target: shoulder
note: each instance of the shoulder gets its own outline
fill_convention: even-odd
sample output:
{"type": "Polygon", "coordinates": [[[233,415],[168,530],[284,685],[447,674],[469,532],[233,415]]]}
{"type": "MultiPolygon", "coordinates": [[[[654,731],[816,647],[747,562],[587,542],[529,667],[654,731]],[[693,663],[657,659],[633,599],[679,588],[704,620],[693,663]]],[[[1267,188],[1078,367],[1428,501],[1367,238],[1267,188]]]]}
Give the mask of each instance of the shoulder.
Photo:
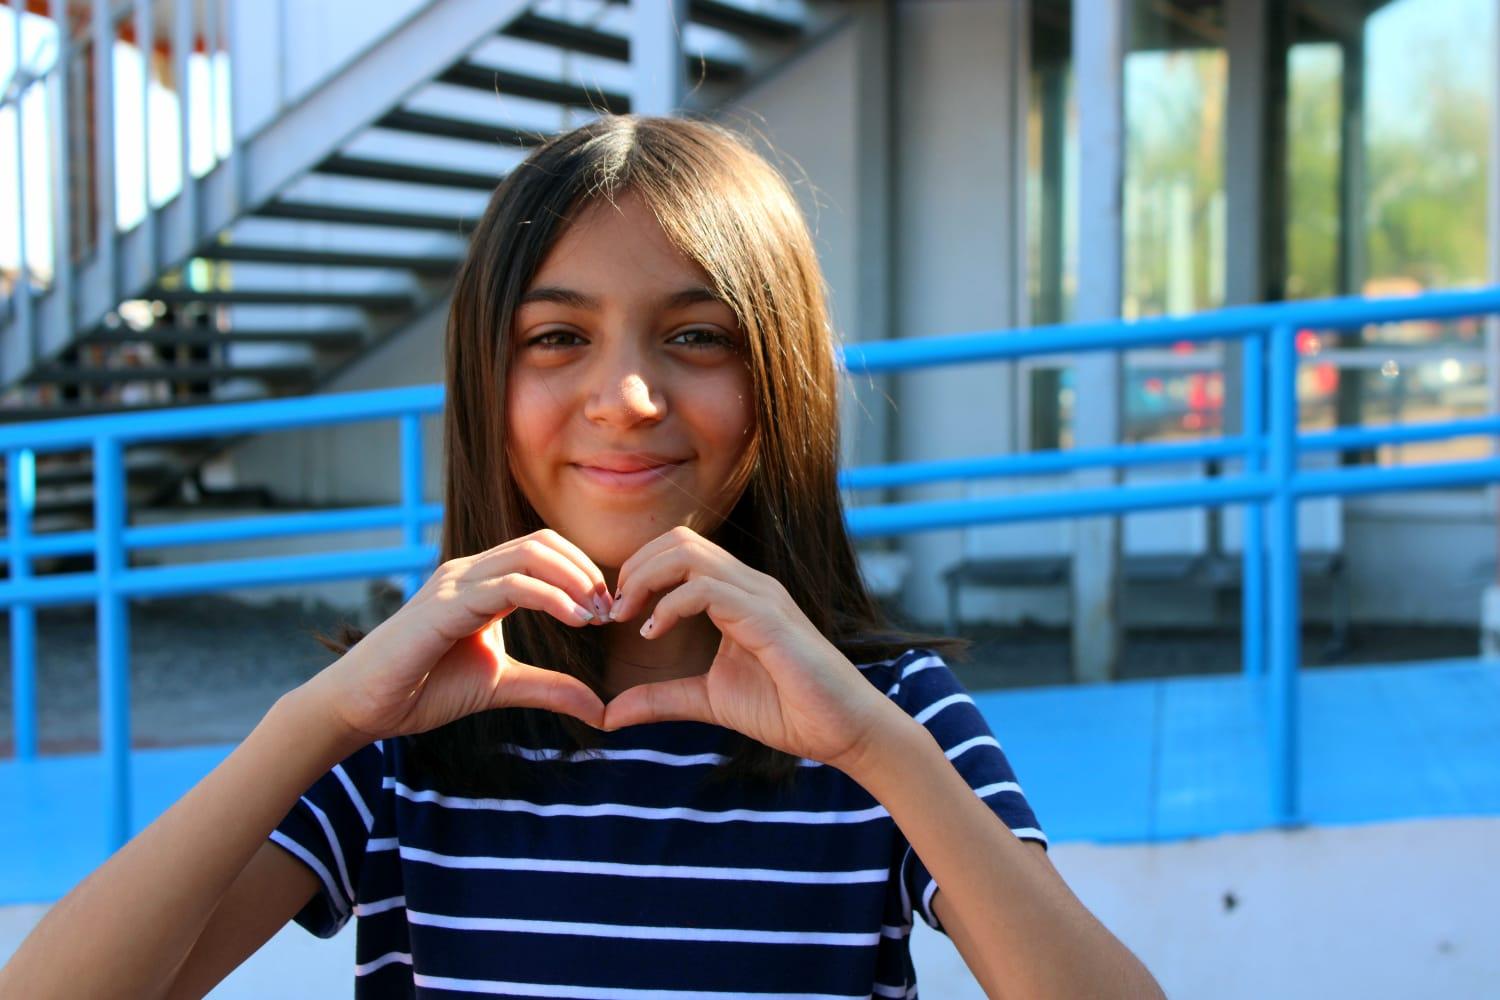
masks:
{"type": "Polygon", "coordinates": [[[866,680],[913,714],[912,705],[919,711],[923,706],[916,704],[926,695],[944,695],[962,692],[963,687],[941,654],[934,650],[922,647],[911,647],[894,657],[870,663],[856,664],[866,680]]]}

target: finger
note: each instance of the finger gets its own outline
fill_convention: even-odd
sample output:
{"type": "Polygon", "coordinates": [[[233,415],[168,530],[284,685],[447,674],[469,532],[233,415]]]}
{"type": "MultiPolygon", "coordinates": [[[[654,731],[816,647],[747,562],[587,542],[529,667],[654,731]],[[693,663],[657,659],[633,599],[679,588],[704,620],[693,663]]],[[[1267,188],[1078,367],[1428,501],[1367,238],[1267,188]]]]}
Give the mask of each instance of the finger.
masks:
{"type": "Polygon", "coordinates": [[[737,628],[744,620],[754,614],[758,606],[751,596],[739,587],[714,577],[698,576],[667,593],[658,603],[641,629],[641,635],[651,640],[666,633],[681,619],[707,613],[714,622],[727,636],[738,641],[737,628]]]}
{"type": "Polygon", "coordinates": [[[540,538],[529,537],[499,550],[486,553],[463,574],[464,578],[475,580],[519,572],[549,583],[566,591],[574,600],[594,613],[596,620],[602,620],[608,607],[594,598],[601,597],[602,576],[598,584],[569,557],[540,538]]]}
{"type": "Polygon", "coordinates": [[[497,688],[494,707],[530,707],[570,715],[596,728],[602,728],[605,721],[605,706],[598,696],[578,678],[564,673],[511,660],[503,673],[504,680],[497,688]]]}
{"type": "Polygon", "coordinates": [[[630,577],[635,574],[639,567],[659,554],[681,543],[684,538],[683,531],[691,529],[674,528],[647,542],[628,557],[618,570],[614,598],[617,603],[622,600],[625,584],[630,577]]]}
{"type": "Polygon", "coordinates": [[[611,730],[656,721],[684,720],[716,723],[708,694],[706,674],[691,677],[641,684],[630,688],[613,698],[605,708],[602,729],[611,730]]]}
{"type": "Polygon", "coordinates": [[[749,570],[719,547],[686,529],[681,529],[685,534],[677,535],[677,541],[645,557],[633,567],[629,577],[621,582],[611,620],[626,621],[638,616],[653,594],[661,594],[699,575],[710,575],[731,580],[749,570]]]}
{"type": "Polygon", "coordinates": [[[594,620],[593,611],[577,602],[563,590],[543,580],[518,572],[465,583],[458,597],[470,617],[466,624],[473,623],[464,635],[470,634],[505,616],[518,607],[544,612],[569,625],[581,627],[594,620]]]}
{"type": "Polygon", "coordinates": [[[534,533],[534,537],[553,547],[573,561],[590,579],[594,587],[607,601],[610,596],[607,582],[599,566],[578,546],[553,529],[547,528],[534,533]]]}

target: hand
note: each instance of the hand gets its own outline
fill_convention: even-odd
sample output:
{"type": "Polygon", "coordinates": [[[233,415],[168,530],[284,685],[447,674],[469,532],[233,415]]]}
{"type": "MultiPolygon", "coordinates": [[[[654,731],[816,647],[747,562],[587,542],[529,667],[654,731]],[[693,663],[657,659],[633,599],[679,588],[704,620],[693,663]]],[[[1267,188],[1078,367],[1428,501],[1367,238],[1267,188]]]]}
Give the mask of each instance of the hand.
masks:
{"type": "Polygon", "coordinates": [[[472,556],[456,558],[440,566],[406,604],[307,684],[352,738],[366,742],[424,732],[482,710],[516,706],[533,707],[571,715],[597,727],[603,724],[604,706],[596,694],[577,677],[517,661],[505,652],[500,622],[518,607],[545,612],[569,625],[604,624],[611,602],[602,572],[581,550],[548,528],[472,556]]]}
{"type": "Polygon", "coordinates": [[[603,729],[613,729],[659,720],[697,720],[733,729],[760,742],[792,754],[850,770],[880,736],[893,703],[861,676],[858,670],[812,624],[777,579],[750,568],[688,527],[677,527],[644,546],[626,561],[619,571],[615,619],[628,621],[656,594],[664,593],[641,631],[648,640],[667,633],[681,620],[705,612],[723,636],[707,674],[638,685],[614,697],[606,708],[603,729]]]}

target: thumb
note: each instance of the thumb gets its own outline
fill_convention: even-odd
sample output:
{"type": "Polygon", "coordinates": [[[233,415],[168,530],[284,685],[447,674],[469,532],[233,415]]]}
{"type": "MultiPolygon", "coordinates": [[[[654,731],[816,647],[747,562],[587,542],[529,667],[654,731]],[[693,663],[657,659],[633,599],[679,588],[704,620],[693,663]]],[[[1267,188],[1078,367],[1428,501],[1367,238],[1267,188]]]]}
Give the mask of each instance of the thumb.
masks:
{"type": "Polygon", "coordinates": [[[629,688],[611,700],[605,709],[602,729],[611,730],[655,721],[684,720],[714,723],[715,719],[709,697],[706,675],[695,675],[690,677],[642,684],[629,688]]]}
{"type": "Polygon", "coordinates": [[[496,686],[494,707],[527,707],[547,710],[572,716],[596,728],[604,726],[605,706],[596,693],[576,677],[553,670],[540,668],[511,659],[505,668],[502,683],[496,686]]]}

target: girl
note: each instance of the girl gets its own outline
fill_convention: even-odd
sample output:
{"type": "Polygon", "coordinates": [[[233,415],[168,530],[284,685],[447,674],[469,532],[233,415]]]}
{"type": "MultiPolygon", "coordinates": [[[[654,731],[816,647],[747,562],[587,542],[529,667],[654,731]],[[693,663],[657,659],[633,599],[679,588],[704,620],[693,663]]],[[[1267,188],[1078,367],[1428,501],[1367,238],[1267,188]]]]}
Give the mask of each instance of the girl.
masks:
{"type": "Polygon", "coordinates": [[[355,995],[613,998],[917,996],[907,942],[913,911],[950,936],[990,997],[1161,996],[1149,972],[1077,900],[1046,858],[1046,839],[987,725],[941,657],[956,644],[892,633],[862,585],[837,492],[837,372],[820,273],[805,224],[781,175],[730,131],[701,121],[606,116],[543,144],[493,194],[456,283],[447,335],[446,502],[440,566],[406,605],[364,637],[346,629],[335,663],[284,697],[218,768],[53,908],[0,975],[0,997],[200,997],[291,919],[325,938],[357,916],[355,995]]]}

